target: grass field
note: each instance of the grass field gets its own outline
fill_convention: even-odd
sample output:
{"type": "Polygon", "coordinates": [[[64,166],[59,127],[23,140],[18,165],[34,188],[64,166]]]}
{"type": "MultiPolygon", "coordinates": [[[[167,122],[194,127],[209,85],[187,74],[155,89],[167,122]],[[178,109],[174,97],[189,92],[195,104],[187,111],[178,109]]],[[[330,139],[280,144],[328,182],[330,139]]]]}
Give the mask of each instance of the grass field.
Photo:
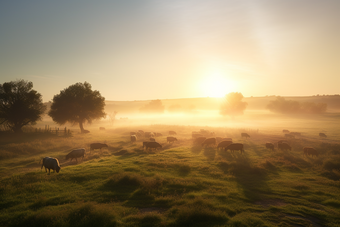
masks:
{"type": "Polygon", "coordinates": [[[218,128],[218,122],[208,125],[191,126],[184,123],[179,125],[169,125],[156,121],[160,124],[118,125],[100,132],[97,124],[88,127],[92,133],[82,134],[74,132],[72,137],[55,136],[47,134],[27,134],[21,137],[14,137],[8,134],[2,134],[0,142],[0,226],[203,226],[340,226],[340,145],[339,114],[333,114],[319,118],[282,118],[279,125],[276,118],[258,115],[254,124],[250,119],[244,118],[228,127],[229,122],[218,128]],[[245,145],[245,154],[225,152],[212,147],[203,148],[192,143],[191,132],[202,128],[215,132],[216,136],[229,137],[245,145]],[[143,138],[139,138],[136,143],[130,143],[129,132],[139,130],[163,133],[155,139],[164,146],[159,151],[145,151],[142,146],[143,138]],[[292,151],[279,151],[276,144],[275,151],[266,150],[265,142],[276,142],[283,138],[282,128],[303,133],[290,141],[292,151]],[[46,156],[58,157],[61,164],[61,172],[48,174],[41,167],[40,160],[46,156]],[[65,155],[73,149],[83,147],[88,151],[83,161],[65,161],[65,155]],[[302,150],[306,145],[316,148],[320,153],[319,157],[304,156],[302,150]],[[89,145],[93,142],[107,143],[109,148],[89,152],[89,145]],[[166,144],[169,129],[176,131],[178,140],[172,144],[166,144]],[[250,139],[241,139],[240,132],[248,132],[250,139]],[[322,139],[317,136],[320,131],[327,132],[327,138],[322,139]]]}

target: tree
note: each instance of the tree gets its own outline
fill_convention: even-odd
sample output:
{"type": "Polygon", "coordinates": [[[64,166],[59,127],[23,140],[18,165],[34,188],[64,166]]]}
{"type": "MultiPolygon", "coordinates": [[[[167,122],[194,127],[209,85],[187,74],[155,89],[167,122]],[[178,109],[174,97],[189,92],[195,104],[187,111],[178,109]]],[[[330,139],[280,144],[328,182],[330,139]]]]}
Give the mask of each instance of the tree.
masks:
{"type": "Polygon", "coordinates": [[[105,98],[101,96],[100,91],[91,91],[91,85],[87,82],[82,83],[77,83],[68,87],[60,92],[60,94],[54,96],[50,111],[49,111],[48,115],[52,117],[53,121],[61,125],[65,124],[67,122],[74,124],[79,124],[80,129],[83,134],[84,132],[84,128],[83,124],[87,122],[92,124],[92,120],[99,119],[105,117],[104,109],[105,103],[105,98]]]}
{"type": "Polygon", "coordinates": [[[142,112],[157,113],[163,113],[165,108],[164,107],[161,100],[151,100],[149,103],[140,108],[141,113],[142,112]]]}
{"type": "Polygon", "coordinates": [[[225,96],[225,99],[221,106],[220,110],[220,114],[224,116],[227,115],[229,115],[233,117],[235,116],[242,115],[248,104],[246,102],[242,102],[243,96],[241,93],[235,92],[231,92],[225,96]]]}
{"type": "Polygon", "coordinates": [[[34,83],[20,79],[22,80],[7,82],[3,84],[0,84],[0,124],[1,124],[17,133],[22,133],[22,127],[28,125],[32,125],[36,124],[36,121],[41,120],[41,116],[46,111],[46,107],[43,103],[41,94],[31,88],[33,88],[33,84],[34,83]]]}
{"type": "Polygon", "coordinates": [[[113,126],[116,119],[116,116],[118,112],[116,111],[112,112],[107,114],[107,115],[109,119],[109,121],[111,122],[111,126],[112,124],[113,126]]]}

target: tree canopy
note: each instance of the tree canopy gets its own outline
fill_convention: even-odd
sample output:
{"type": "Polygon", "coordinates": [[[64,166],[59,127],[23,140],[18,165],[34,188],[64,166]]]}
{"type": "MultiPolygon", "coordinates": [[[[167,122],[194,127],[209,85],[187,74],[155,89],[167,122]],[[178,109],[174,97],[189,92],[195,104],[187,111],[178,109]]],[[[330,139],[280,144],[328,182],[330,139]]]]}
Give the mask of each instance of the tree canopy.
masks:
{"type": "Polygon", "coordinates": [[[51,108],[48,114],[52,117],[53,121],[61,125],[68,122],[74,124],[78,123],[82,133],[84,131],[83,124],[87,122],[92,124],[92,120],[99,119],[105,117],[104,107],[105,105],[105,98],[101,96],[100,92],[96,90],[92,91],[91,86],[87,81],[83,83],[78,83],[74,84],[63,90],[58,94],[54,96],[51,108]]]}
{"type": "Polygon", "coordinates": [[[165,108],[163,105],[161,100],[151,100],[151,101],[142,107],[140,109],[141,112],[156,113],[163,113],[165,108]]]}
{"type": "Polygon", "coordinates": [[[225,96],[225,98],[220,108],[220,114],[224,116],[227,115],[234,117],[235,116],[242,115],[248,104],[247,103],[242,101],[243,97],[244,96],[240,93],[236,92],[231,92],[225,96]]]}
{"type": "Polygon", "coordinates": [[[327,108],[327,104],[325,103],[304,102],[300,102],[292,100],[287,100],[284,98],[279,96],[275,99],[277,100],[270,101],[270,102],[267,106],[268,109],[273,112],[287,114],[300,114],[304,113],[311,114],[320,114],[326,112],[327,108]]]}
{"type": "Polygon", "coordinates": [[[4,124],[4,125],[12,130],[16,133],[22,133],[22,127],[28,125],[34,125],[36,121],[41,120],[41,116],[46,111],[46,107],[43,103],[41,94],[31,88],[33,88],[33,83],[28,81],[22,80],[16,80],[18,81],[13,81],[0,84],[0,124],[4,124]]]}

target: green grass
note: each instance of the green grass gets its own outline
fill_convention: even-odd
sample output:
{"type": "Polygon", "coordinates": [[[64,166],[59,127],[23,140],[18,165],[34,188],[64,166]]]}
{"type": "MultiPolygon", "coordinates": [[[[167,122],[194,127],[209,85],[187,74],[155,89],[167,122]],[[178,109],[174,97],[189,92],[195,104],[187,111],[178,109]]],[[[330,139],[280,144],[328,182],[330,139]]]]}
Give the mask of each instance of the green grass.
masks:
{"type": "Polygon", "coordinates": [[[264,144],[269,141],[274,142],[282,138],[282,133],[261,133],[256,130],[233,128],[208,128],[216,132],[217,136],[230,137],[236,142],[244,143],[246,152],[242,155],[238,152],[233,153],[192,145],[191,132],[199,127],[181,126],[152,125],[138,127],[143,130],[160,132],[164,135],[155,139],[163,145],[162,150],[146,152],[141,146],[143,140],[139,139],[135,144],[129,143],[129,133],[134,128],[120,128],[103,132],[92,130],[90,134],[83,135],[74,133],[73,137],[35,137],[15,139],[0,142],[0,226],[194,226],[340,226],[340,166],[339,141],[316,139],[305,135],[290,142],[294,150],[287,152],[266,150],[264,144]],[[88,150],[90,142],[102,142],[108,144],[110,148],[88,153],[84,160],[72,161],[65,161],[65,155],[74,148],[83,147],[88,150]],[[40,169],[40,160],[46,156],[58,157],[62,166],[60,172],[49,174],[40,169]],[[319,157],[304,157],[302,150],[303,146],[313,146],[322,153],[319,157]],[[173,144],[166,144],[166,133],[169,129],[178,131],[178,141],[173,144]],[[239,137],[242,130],[250,133],[252,138],[246,140],[239,137]]]}

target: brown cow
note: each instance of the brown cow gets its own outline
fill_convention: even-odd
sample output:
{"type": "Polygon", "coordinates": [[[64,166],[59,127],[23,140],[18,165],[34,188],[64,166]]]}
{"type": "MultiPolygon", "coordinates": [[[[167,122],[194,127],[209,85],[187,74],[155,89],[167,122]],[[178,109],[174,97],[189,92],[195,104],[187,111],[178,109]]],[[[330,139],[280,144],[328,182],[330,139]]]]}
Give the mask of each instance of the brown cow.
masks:
{"type": "Polygon", "coordinates": [[[177,138],[175,137],[167,137],[167,142],[170,143],[174,143],[172,142],[177,141],[177,138]]]}
{"type": "Polygon", "coordinates": [[[325,133],[319,133],[319,137],[323,137],[326,138],[327,137],[325,133]]]}
{"type": "Polygon", "coordinates": [[[284,143],[279,143],[278,145],[278,149],[284,151],[284,150],[287,151],[287,150],[291,151],[291,146],[289,144],[282,142],[284,143]]]}
{"type": "Polygon", "coordinates": [[[284,133],[289,133],[290,131],[285,129],[281,131],[284,133]]]}
{"type": "Polygon", "coordinates": [[[174,131],[169,131],[169,135],[176,135],[178,134],[174,131]]]}
{"type": "Polygon", "coordinates": [[[70,152],[70,153],[66,155],[66,160],[71,159],[70,161],[72,161],[72,159],[76,159],[76,163],[77,162],[77,158],[83,157],[81,158],[84,159],[85,151],[85,149],[83,148],[78,148],[80,149],[75,149],[70,152]]]}
{"type": "Polygon", "coordinates": [[[201,145],[204,146],[204,145],[208,146],[212,145],[216,145],[216,138],[207,138],[206,141],[205,139],[201,145]]]}
{"type": "Polygon", "coordinates": [[[225,152],[226,151],[230,150],[232,153],[236,150],[240,150],[241,154],[244,152],[244,148],[243,144],[239,143],[233,143],[231,144],[225,148],[225,152]]]}
{"type": "Polygon", "coordinates": [[[131,142],[133,143],[137,141],[137,136],[135,135],[131,135],[130,138],[131,142]]]}
{"type": "Polygon", "coordinates": [[[308,156],[306,155],[312,155],[313,158],[314,155],[318,157],[319,154],[314,148],[310,147],[304,147],[303,149],[304,155],[308,156]]]}
{"type": "Polygon", "coordinates": [[[194,144],[202,144],[206,139],[206,137],[198,137],[194,140],[194,144]]]}
{"type": "Polygon", "coordinates": [[[231,143],[232,145],[232,141],[222,141],[218,144],[217,149],[223,148],[221,149],[228,147],[231,143]]]}
{"type": "Polygon", "coordinates": [[[149,139],[151,142],[155,142],[156,140],[154,138],[150,137],[149,139]]]}
{"type": "Polygon", "coordinates": [[[265,145],[267,149],[272,149],[270,150],[274,151],[274,144],[272,143],[268,143],[270,142],[266,143],[265,145]]]}
{"type": "Polygon", "coordinates": [[[49,157],[45,157],[44,159],[43,157],[42,163],[41,170],[44,166],[45,168],[46,173],[48,168],[49,172],[50,175],[50,169],[52,169],[52,170],[57,172],[58,174],[61,168],[59,162],[57,158],[49,157]]]}
{"type": "Polygon", "coordinates": [[[157,151],[158,148],[162,148],[162,145],[158,144],[160,143],[154,142],[149,142],[145,144],[146,150],[151,149],[156,149],[157,151]]]}
{"type": "Polygon", "coordinates": [[[102,150],[100,149],[104,147],[108,147],[108,145],[107,144],[97,143],[94,143],[90,144],[90,152],[92,150],[99,149],[102,150]]]}

